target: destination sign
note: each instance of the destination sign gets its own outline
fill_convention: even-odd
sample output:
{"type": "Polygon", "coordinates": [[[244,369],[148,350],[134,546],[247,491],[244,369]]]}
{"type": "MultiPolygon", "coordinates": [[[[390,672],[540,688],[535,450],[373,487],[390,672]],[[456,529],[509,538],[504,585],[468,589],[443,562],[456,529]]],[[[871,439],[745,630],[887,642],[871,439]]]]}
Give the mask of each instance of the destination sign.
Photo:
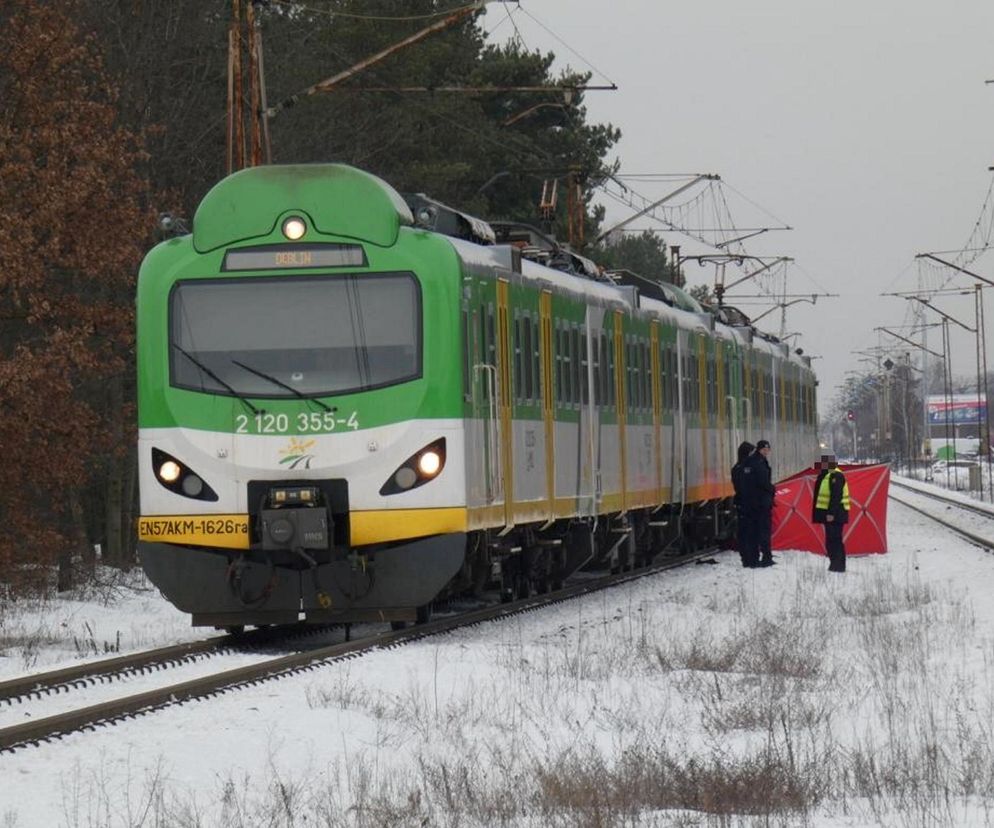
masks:
{"type": "Polygon", "coordinates": [[[367,264],[364,252],[360,245],[344,244],[307,244],[303,245],[273,245],[261,247],[244,248],[226,251],[222,271],[297,269],[340,267],[361,267],[367,264]]]}

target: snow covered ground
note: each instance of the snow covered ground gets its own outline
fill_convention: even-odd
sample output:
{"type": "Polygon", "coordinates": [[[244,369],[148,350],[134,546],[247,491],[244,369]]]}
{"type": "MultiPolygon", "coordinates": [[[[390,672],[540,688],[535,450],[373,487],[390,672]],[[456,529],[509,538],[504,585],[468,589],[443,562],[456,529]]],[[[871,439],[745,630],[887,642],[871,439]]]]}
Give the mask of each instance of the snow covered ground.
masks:
{"type": "MultiPolygon", "coordinates": [[[[982,826],[994,821],[994,556],[953,537],[908,508],[890,506],[888,555],[850,559],[847,574],[829,574],[826,559],[802,552],[781,552],[772,570],[742,570],[733,552],[573,602],[330,665],[299,676],[172,708],[49,744],[0,755],[0,826],[515,825],[643,825],[982,826]]],[[[108,647],[134,649],[201,635],[153,594],[120,589],[111,601],[54,601],[42,606],[4,606],[0,615],[0,674],[19,674],[108,647]]]]}

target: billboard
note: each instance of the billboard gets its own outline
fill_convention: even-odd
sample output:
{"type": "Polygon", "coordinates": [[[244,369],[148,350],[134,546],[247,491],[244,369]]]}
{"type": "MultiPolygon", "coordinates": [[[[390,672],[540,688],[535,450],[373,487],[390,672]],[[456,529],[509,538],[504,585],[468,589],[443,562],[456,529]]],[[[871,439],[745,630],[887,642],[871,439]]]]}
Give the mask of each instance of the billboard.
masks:
{"type": "Polygon", "coordinates": [[[947,397],[941,396],[929,396],[927,406],[928,421],[930,426],[961,425],[977,425],[986,422],[986,404],[982,399],[972,395],[954,395],[947,397]]]}

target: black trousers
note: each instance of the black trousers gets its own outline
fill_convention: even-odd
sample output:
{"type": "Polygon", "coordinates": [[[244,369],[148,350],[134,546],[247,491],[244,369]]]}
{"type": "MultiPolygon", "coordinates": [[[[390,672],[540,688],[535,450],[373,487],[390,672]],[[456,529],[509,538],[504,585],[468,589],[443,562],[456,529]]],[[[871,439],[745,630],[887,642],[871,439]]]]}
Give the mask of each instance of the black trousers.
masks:
{"type": "Polygon", "coordinates": [[[834,521],[824,523],[826,552],[830,560],[829,571],[844,572],[846,568],[846,559],[843,538],[844,524],[834,521]]]}
{"type": "Polygon", "coordinates": [[[771,521],[772,513],[770,509],[760,509],[755,515],[754,519],[755,523],[755,547],[760,561],[772,561],[771,546],[771,521]]]}
{"type": "Polygon", "coordinates": [[[752,566],[758,561],[758,555],[756,547],[754,521],[751,515],[740,507],[737,511],[737,545],[743,566],[752,566]]]}

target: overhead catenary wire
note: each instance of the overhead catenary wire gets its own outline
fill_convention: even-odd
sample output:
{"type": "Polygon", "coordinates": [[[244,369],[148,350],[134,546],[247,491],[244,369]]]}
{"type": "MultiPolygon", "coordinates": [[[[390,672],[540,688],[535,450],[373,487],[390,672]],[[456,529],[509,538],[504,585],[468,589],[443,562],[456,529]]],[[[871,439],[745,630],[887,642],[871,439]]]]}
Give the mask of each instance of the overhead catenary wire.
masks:
{"type": "Polygon", "coordinates": [[[608,75],[599,69],[589,60],[574,49],[553,31],[527,10],[523,7],[520,7],[522,12],[544,30],[548,34],[580,60],[584,62],[588,67],[603,78],[613,86],[618,86],[608,75]]]}
{"type": "Polygon", "coordinates": [[[324,8],[319,8],[291,0],[270,0],[277,5],[295,11],[305,11],[320,15],[325,15],[331,18],[338,17],[362,20],[385,21],[410,21],[431,19],[444,16],[467,9],[476,4],[466,3],[446,9],[433,12],[414,15],[378,15],[347,12],[324,8]]]}

